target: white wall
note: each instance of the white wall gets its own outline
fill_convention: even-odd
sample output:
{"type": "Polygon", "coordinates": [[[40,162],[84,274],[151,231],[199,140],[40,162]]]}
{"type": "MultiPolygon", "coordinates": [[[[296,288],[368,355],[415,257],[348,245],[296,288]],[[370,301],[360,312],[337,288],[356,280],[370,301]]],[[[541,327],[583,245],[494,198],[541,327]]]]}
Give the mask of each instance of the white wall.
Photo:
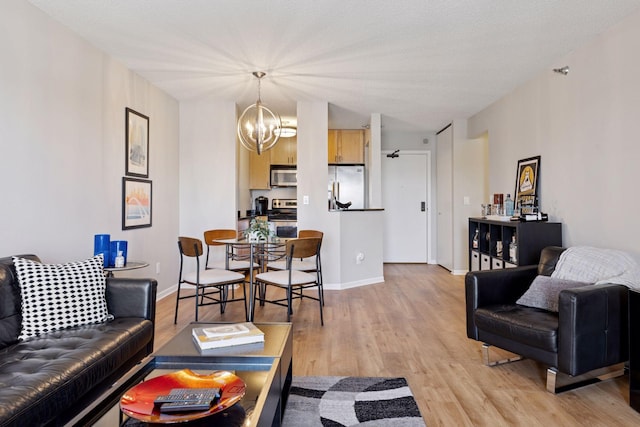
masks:
{"type": "Polygon", "coordinates": [[[623,249],[639,255],[640,228],[634,220],[640,204],[637,194],[637,174],[640,146],[638,135],[638,119],[640,115],[640,54],[640,14],[635,14],[602,34],[588,44],[552,64],[536,77],[473,117],[469,121],[469,136],[474,137],[487,131],[489,143],[489,193],[514,191],[517,160],[541,154],[541,191],[540,202],[543,211],[549,213],[550,220],[563,222],[563,238],[565,246],[586,245],[623,249]],[[552,73],[551,69],[567,65],[571,68],[568,76],[552,73]]]}
{"type": "Polygon", "coordinates": [[[128,259],[148,261],[151,267],[126,273],[132,277],[153,277],[158,280],[161,291],[177,278],[177,261],[174,237],[178,228],[178,106],[177,102],[28,3],[20,0],[7,0],[0,3],[0,26],[8,37],[0,38],[0,141],[1,157],[0,178],[5,185],[0,220],[3,225],[0,240],[0,257],[21,253],[36,253],[44,262],[62,262],[84,259],[93,255],[93,235],[107,232],[114,239],[128,240],[128,259]],[[122,180],[125,170],[125,107],[129,107],[150,117],[150,177],[153,182],[153,209],[152,228],[121,230],[122,180]],[[160,263],[160,273],[156,274],[156,263],[160,263]]]}
{"type": "Polygon", "coordinates": [[[236,192],[237,184],[237,158],[238,152],[236,140],[236,103],[203,100],[181,102],[180,107],[180,235],[202,239],[205,230],[217,228],[237,228],[236,192]]]}
{"type": "Polygon", "coordinates": [[[298,180],[297,192],[298,202],[298,229],[316,229],[324,232],[322,252],[323,277],[326,287],[340,283],[340,228],[339,217],[328,212],[327,183],[328,174],[326,161],[318,161],[318,159],[326,159],[327,155],[328,133],[328,102],[298,102],[297,109],[298,132],[297,137],[297,158],[298,180]],[[303,199],[304,195],[309,196],[309,205],[303,205],[303,199]]]}

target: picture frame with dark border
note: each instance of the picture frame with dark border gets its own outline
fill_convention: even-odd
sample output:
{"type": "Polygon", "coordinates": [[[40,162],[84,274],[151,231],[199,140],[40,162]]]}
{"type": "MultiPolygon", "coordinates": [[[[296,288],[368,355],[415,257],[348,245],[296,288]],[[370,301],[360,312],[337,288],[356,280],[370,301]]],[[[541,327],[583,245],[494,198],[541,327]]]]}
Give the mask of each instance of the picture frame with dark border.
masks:
{"type": "Polygon", "coordinates": [[[125,161],[126,166],[125,175],[145,178],[149,178],[149,117],[129,108],[125,108],[125,134],[126,138],[125,161]]]}
{"type": "Polygon", "coordinates": [[[515,193],[515,207],[520,209],[522,213],[532,213],[533,208],[538,205],[539,191],[539,184],[540,164],[541,156],[536,156],[524,159],[518,161],[517,168],[515,193]]]}
{"type": "Polygon", "coordinates": [[[152,181],[137,178],[123,177],[122,184],[122,192],[123,196],[122,203],[122,230],[150,227],[152,226],[152,181]]]}

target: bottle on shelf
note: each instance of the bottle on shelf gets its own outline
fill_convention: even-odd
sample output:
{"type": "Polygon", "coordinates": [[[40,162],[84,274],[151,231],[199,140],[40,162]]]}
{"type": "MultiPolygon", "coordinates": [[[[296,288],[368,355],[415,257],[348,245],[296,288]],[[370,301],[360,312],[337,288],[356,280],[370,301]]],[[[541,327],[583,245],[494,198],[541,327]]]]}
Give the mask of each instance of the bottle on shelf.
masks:
{"type": "Polygon", "coordinates": [[[516,236],[515,233],[512,237],[512,241],[509,245],[509,258],[511,263],[517,264],[517,247],[516,236]]]}
{"type": "Polygon", "coordinates": [[[514,215],[514,201],[511,199],[510,194],[507,194],[507,197],[505,201],[505,215],[510,217],[514,215]]]}
{"type": "Polygon", "coordinates": [[[476,228],[472,243],[473,250],[474,249],[478,249],[479,245],[479,230],[476,228]]]}
{"type": "Polygon", "coordinates": [[[120,268],[124,267],[125,263],[124,257],[123,255],[123,251],[118,251],[118,254],[115,259],[115,266],[116,268],[120,268]]]}

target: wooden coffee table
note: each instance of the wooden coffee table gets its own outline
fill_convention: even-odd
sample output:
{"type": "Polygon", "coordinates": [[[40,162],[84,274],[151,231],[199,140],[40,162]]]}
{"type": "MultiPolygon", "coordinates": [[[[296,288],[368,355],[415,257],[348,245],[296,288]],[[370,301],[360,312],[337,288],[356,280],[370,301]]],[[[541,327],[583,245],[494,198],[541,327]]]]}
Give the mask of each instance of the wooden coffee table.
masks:
{"type": "Polygon", "coordinates": [[[264,346],[251,345],[225,348],[217,352],[210,351],[202,356],[191,339],[192,328],[213,325],[205,323],[192,323],[186,327],[162,347],[144,360],[115,383],[111,389],[103,394],[92,404],[66,425],[72,426],[97,425],[107,425],[105,420],[109,413],[119,412],[118,421],[108,425],[128,425],[128,419],[118,411],[120,398],[127,390],[145,380],[179,370],[188,369],[203,374],[218,370],[232,371],[246,383],[246,394],[240,401],[223,413],[212,415],[233,417],[233,424],[247,426],[280,426],[290,388],[292,376],[292,329],[290,323],[255,323],[265,334],[264,346]]]}

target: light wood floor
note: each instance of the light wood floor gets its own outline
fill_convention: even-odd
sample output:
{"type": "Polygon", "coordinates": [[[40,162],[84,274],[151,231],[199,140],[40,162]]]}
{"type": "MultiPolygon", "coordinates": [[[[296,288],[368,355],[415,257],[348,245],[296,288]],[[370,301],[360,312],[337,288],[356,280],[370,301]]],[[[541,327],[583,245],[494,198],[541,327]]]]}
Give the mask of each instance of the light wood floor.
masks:
{"type": "MultiPolygon", "coordinates": [[[[384,269],[385,283],[338,291],[325,291],[325,325],[321,328],[317,303],[309,300],[295,302],[293,320],[294,330],[294,353],[293,372],[294,376],[317,375],[360,376],[406,376],[427,426],[623,426],[640,425],[640,414],[628,407],[628,379],[623,377],[557,395],[545,391],[545,367],[528,360],[492,368],[482,365],[480,351],[481,343],[466,338],[464,302],[464,277],[451,275],[438,265],[387,264],[384,269]]],[[[156,349],[193,319],[193,300],[182,301],[178,325],[173,324],[175,293],[157,303],[156,349]]],[[[244,321],[244,313],[241,302],[229,306],[226,313],[221,316],[216,306],[205,307],[201,312],[201,321],[244,321]]],[[[255,321],[286,321],[286,308],[268,305],[256,308],[255,321]]]]}

